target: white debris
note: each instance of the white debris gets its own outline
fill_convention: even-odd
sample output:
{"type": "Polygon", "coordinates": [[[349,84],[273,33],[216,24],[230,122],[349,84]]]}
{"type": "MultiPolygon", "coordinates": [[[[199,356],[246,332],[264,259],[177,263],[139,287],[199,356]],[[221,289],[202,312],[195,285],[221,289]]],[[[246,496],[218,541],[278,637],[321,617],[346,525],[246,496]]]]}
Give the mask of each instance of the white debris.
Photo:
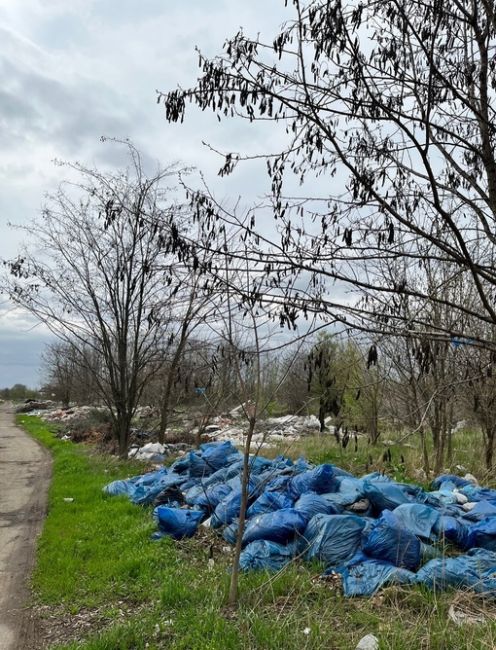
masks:
{"type": "Polygon", "coordinates": [[[453,490],[453,494],[459,504],[463,505],[467,503],[468,501],[468,497],[457,489],[456,488],[453,490]]]}
{"type": "Polygon", "coordinates": [[[474,486],[478,486],[479,484],[477,479],[476,478],[476,477],[469,473],[466,473],[464,477],[462,477],[466,480],[471,482],[474,486]]]}
{"type": "Polygon", "coordinates": [[[379,650],[379,640],[372,634],[368,634],[361,639],[356,647],[356,650],[379,650]]]}
{"type": "Polygon", "coordinates": [[[448,618],[457,625],[460,626],[464,624],[480,624],[485,622],[485,617],[481,614],[469,613],[457,608],[452,604],[451,604],[448,611],[448,618]]]}
{"type": "Polygon", "coordinates": [[[141,447],[131,447],[128,453],[128,458],[140,460],[151,460],[157,456],[164,455],[165,450],[165,446],[159,443],[148,443],[141,447]]]}
{"type": "Polygon", "coordinates": [[[464,504],[463,503],[462,507],[464,510],[468,512],[474,508],[476,504],[476,502],[468,502],[464,504]]]}
{"type": "Polygon", "coordinates": [[[67,498],[63,498],[63,501],[67,503],[71,503],[74,502],[74,498],[66,497],[67,498]]]}

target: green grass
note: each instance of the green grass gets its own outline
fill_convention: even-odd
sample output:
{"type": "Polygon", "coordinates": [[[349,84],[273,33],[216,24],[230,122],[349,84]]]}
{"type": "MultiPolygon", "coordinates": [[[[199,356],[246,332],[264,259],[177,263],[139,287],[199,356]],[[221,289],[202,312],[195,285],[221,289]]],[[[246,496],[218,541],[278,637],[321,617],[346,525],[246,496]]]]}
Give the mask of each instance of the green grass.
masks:
{"type": "MultiPolygon", "coordinates": [[[[223,543],[215,546],[215,565],[209,569],[207,559],[213,533],[203,531],[191,540],[175,543],[168,539],[153,543],[149,538],[154,529],[150,509],[133,506],[125,498],[105,497],[101,489],[108,481],[138,473],[143,466],[98,455],[84,446],[58,440],[39,419],[21,415],[18,420],[35,437],[51,449],[54,461],[48,516],[39,542],[37,567],[34,576],[35,602],[49,606],[63,618],[84,609],[99,609],[109,624],[103,629],[89,634],[86,640],[59,647],[74,650],[129,650],[142,649],[201,650],[282,649],[286,650],[353,649],[364,634],[373,633],[379,637],[382,649],[439,649],[491,648],[496,646],[496,624],[490,621],[481,624],[458,627],[448,620],[447,612],[455,594],[436,595],[425,590],[388,588],[372,599],[345,599],[326,583],[317,579],[318,567],[295,563],[275,577],[260,572],[242,575],[239,610],[233,613],[225,607],[229,577],[229,555],[222,551],[223,543]],[[118,616],[124,602],[127,616],[118,616]]],[[[320,457],[333,451],[309,445],[309,456],[316,460],[339,460],[333,457],[320,457]]],[[[465,600],[481,606],[480,601],[468,595],[465,600]]]]}

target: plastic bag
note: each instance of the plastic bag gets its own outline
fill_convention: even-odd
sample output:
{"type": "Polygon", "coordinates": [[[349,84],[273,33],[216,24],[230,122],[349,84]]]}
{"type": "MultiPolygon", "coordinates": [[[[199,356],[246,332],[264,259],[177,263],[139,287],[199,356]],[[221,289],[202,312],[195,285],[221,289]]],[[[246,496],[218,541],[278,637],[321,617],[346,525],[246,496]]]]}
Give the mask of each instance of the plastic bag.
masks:
{"type": "Polygon", "coordinates": [[[390,563],[380,560],[368,558],[362,554],[358,554],[355,559],[348,564],[335,570],[342,576],[343,592],[346,597],[365,596],[369,597],[375,593],[383,586],[387,584],[404,585],[412,584],[415,580],[415,573],[398,567],[390,563]]]}
{"type": "Polygon", "coordinates": [[[331,515],[317,514],[310,521],[303,535],[308,545],[305,559],[322,561],[327,566],[335,566],[341,564],[355,555],[361,544],[362,532],[366,524],[365,520],[355,515],[331,515]]]}
{"type": "Polygon", "coordinates": [[[384,513],[365,539],[362,546],[364,553],[370,557],[390,563],[396,566],[414,570],[419,566],[421,559],[421,547],[420,542],[416,536],[409,531],[397,527],[393,518],[385,517],[384,513]]]}
{"type": "Polygon", "coordinates": [[[294,539],[296,535],[303,533],[308,523],[308,518],[303,513],[298,511],[293,508],[290,508],[255,516],[248,521],[243,536],[243,544],[245,545],[257,540],[266,540],[284,544],[294,539]]]}
{"type": "Polygon", "coordinates": [[[296,548],[295,544],[284,545],[269,541],[263,540],[258,540],[252,542],[245,547],[240,556],[240,568],[245,571],[250,570],[259,570],[278,571],[290,562],[296,553],[296,548]]]}
{"type": "Polygon", "coordinates": [[[257,498],[247,511],[247,517],[250,518],[257,515],[266,513],[285,508],[291,508],[293,505],[293,501],[287,494],[278,492],[267,491],[257,498]]]}
{"type": "Polygon", "coordinates": [[[480,547],[492,551],[496,551],[496,517],[490,517],[468,527],[467,547],[469,548],[480,547]]]}
{"type": "Polygon", "coordinates": [[[400,505],[408,503],[412,501],[407,492],[401,485],[392,482],[368,481],[364,481],[363,489],[364,496],[370,501],[374,511],[378,514],[385,510],[393,510],[400,505]]]}
{"type": "Polygon", "coordinates": [[[392,514],[397,521],[399,526],[426,540],[431,540],[433,528],[436,524],[439,518],[439,512],[429,506],[421,504],[402,504],[395,509],[392,514]]]}
{"type": "Polygon", "coordinates": [[[340,508],[331,503],[320,495],[314,492],[306,492],[294,503],[294,508],[306,514],[310,521],[316,514],[336,514],[340,512],[340,508]]]}
{"type": "Polygon", "coordinates": [[[466,555],[432,560],[425,565],[417,572],[415,582],[419,584],[423,584],[431,589],[445,589],[449,587],[458,588],[470,588],[480,593],[496,593],[496,553],[483,549],[472,549],[466,555]]]}
{"type": "Polygon", "coordinates": [[[468,549],[468,535],[469,529],[467,525],[466,525],[456,517],[449,515],[441,515],[433,528],[433,532],[437,535],[439,539],[443,539],[464,549],[468,549]]]}
{"type": "Polygon", "coordinates": [[[192,537],[195,533],[202,520],[205,519],[205,514],[199,510],[192,510],[172,508],[165,506],[159,506],[154,509],[153,514],[158,524],[160,532],[172,537],[177,540],[187,537],[192,537]]]}
{"type": "Polygon", "coordinates": [[[295,499],[299,498],[302,494],[312,491],[319,494],[329,492],[334,492],[338,486],[334,472],[333,466],[328,464],[323,464],[311,470],[306,471],[293,477],[289,483],[288,490],[291,496],[295,499]]]}
{"type": "Polygon", "coordinates": [[[450,484],[458,488],[462,488],[468,485],[471,485],[471,481],[468,480],[453,474],[444,474],[437,477],[432,481],[431,486],[433,490],[438,490],[442,488],[443,484],[450,484]]]}
{"type": "Polygon", "coordinates": [[[189,505],[196,506],[203,508],[209,511],[213,510],[233,489],[227,484],[220,483],[209,487],[205,488],[203,484],[198,485],[190,489],[186,494],[186,501],[189,505]]]}
{"type": "MultiPolygon", "coordinates": [[[[224,525],[229,525],[235,518],[239,517],[241,505],[241,485],[240,487],[235,488],[223,499],[217,505],[212,516],[211,526],[214,528],[218,528],[224,525]]],[[[248,507],[258,495],[257,485],[250,479],[248,490],[248,507]]]]}

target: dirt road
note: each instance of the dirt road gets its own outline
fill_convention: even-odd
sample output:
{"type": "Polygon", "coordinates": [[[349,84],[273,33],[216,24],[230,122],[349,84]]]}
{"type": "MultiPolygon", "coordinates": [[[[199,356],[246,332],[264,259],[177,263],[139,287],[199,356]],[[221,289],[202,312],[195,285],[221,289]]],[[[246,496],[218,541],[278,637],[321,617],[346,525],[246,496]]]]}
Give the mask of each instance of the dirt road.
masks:
{"type": "Polygon", "coordinates": [[[29,577],[34,564],[36,539],[41,529],[46,510],[47,494],[51,469],[51,462],[49,454],[29,436],[14,425],[13,409],[1,404],[0,409],[0,650],[24,650],[37,647],[35,629],[26,606],[29,596],[29,577]]]}

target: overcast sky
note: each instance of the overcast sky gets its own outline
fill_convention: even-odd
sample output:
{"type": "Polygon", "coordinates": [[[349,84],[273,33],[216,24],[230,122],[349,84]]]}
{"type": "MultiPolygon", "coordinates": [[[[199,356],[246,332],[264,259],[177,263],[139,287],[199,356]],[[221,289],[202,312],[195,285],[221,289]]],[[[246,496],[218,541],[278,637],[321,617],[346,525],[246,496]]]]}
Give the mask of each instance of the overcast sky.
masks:
{"type": "MultiPolygon", "coordinates": [[[[286,16],[283,0],[82,0],[0,0],[0,63],[2,84],[0,88],[0,259],[15,256],[20,244],[20,233],[9,228],[8,222],[24,224],[39,213],[46,192],[56,187],[61,178],[61,170],[52,164],[53,159],[71,160],[99,166],[117,165],[122,161],[114,146],[100,143],[100,136],[129,138],[147,155],[163,164],[177,161],[200,168],[220,198],[241,195],[248,201],[265,193],[268,187],[264,163],[252,163],[240,166],[226,181],[215,177],[222,161],[201,143],[207,141],[219,149],[228,151],[265,150],[277,133],[236,120],[219,124],[213,115],[191,111],[183,125],[166,124],[163,108],[156,103],[156,92],[193,84],[199,72],[195,45],[210,56],[220,52],[225,38],[235,34],[241,25],[247,33],[254,35],[260,32],[270,40],[286,16]]],[[[21,312],[4,301],[0,305],[0,387],[19,382],[34,386],[41,382],[38,371],[40,354],[48,336],[21,312]]]]}

